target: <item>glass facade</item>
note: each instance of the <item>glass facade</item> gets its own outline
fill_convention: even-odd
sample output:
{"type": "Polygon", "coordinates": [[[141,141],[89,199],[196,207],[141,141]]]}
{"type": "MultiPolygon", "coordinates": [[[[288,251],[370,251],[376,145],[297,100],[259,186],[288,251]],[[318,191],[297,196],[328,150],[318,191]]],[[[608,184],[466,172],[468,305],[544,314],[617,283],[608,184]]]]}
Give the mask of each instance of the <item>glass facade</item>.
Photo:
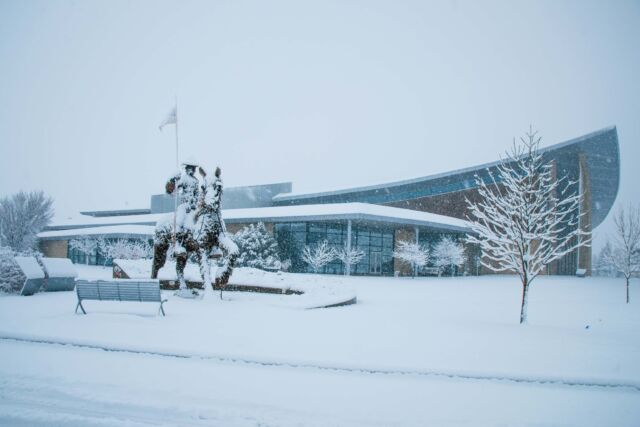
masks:
{"type": "MultiPolygon", "coordinates": [[[[274,231],[279,250],[280,259],[292,261],[290,271],[295,272],[310,272],[313,270],[302,260],[302,253],[305,246],[314,247],[326,240],[333,249],[340,250],[347,244],[347,223],[311,222],[295,222],[293,223],[281,223],[275,224],[274,231]]],[[[390,228],[383,228],[352,224],[352,235],[351,242],[352,246],[364,252],[365,256],[360,262],[351,268],[351,273],[357,275],[393,275],[393,264],[394,230],[390,228]]],[[[322,268],[321,273],[344,274],[344,265],[337,259],[322,268]]]]}
{"type": "MultiPolygon", "coordinates": [[[[90,265],[109,266],[113,266],[112,259],[108,258],[101,252],[99,248],[96,248],[93,252],[88,255],[73,248],[69,245],[67,252],[67,257],[75,264],[87,264],[87,257],[89,266],[90,265]]],[[[139,241],[139,239],[105,239],[106,241],[127,240],[131,242],[139,241]]],[[[149,244],[153,247],[153,241],[149,239],[149,244]]]]}

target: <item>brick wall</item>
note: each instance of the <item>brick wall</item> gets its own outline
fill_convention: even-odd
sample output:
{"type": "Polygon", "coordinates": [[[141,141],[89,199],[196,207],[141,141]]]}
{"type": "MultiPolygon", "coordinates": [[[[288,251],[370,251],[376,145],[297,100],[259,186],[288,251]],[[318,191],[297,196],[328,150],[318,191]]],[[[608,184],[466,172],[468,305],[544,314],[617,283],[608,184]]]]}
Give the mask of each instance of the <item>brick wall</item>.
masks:
{"type": "Polygon", "coordinates": [[[45,257],[60,258],[66,258],[68,254],[68,240],[46,240],[44,241],[40,241],[39,246],[41,251],[45,257]]]}

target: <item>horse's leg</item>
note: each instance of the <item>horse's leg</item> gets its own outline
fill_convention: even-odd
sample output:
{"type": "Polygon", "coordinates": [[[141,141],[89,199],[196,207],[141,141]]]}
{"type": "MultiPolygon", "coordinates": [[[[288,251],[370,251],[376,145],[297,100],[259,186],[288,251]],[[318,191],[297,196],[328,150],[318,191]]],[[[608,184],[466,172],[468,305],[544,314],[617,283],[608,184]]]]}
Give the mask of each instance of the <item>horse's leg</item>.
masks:
{"type": "Polygon", "coordinates": [[[198,259],[200,268],[200,272],[203,280],[203,288],[206,290],[211,283],[210,268],[209,255],[209,251],[201,243],[198,253],[198,259]]]}
{"type": "Polygon", "coordinates": [[[223,286],[227,284],[233,271],[233,267],[238,256],[237,247],[231,247],[227,242],[228,237],[219,238],[220,232],[216,238],[217,244],[226,254],[227,259],[224,264],[224,267],[221,274],[216,274],[215,284],[219,286],[223,286]]]}
{"type": "Polygon", "coordinates": [[[169,241],[168,237],[164,234],[159,234],[161,235],[156,235],[156,239],[154,239],[154,255],[152,267],[151,278],[156,280],[159,271],[164,265],[166,261],[167,254],[169,246],[169,241]]]}
{"type": "Polygon", "coordinates": [[[181,291],[187,288],[186,283],[184,277],[184,270],[187,263],[188,256],[186,252],[176,255],[176,272],[177,278],[179,282],[179,287],[181,291]]]}

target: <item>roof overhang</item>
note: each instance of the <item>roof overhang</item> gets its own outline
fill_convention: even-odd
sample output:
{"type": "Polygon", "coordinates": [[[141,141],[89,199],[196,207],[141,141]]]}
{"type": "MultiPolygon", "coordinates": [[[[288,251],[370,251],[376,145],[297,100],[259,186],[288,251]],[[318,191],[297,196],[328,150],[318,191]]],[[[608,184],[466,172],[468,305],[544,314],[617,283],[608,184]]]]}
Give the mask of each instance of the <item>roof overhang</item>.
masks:
{"type": "MultiPolygon", "coordinates": [[[[496,167],[500,162],[497,161],[462,169],[413,179],[334,191],[302,194],[279,194],[272,199],[277,206],[309,204],[358,202],[380,204],[391,203],[439,195],[476,188],[475,175],[486,176],[488,170],[496,167]]],[[[575,153],[584,154],[591,184],[592,216],[593,227],[597,226],[605,219],[615,200],[619,186],[620,165],[617,129],[613,126],[561,143],[540,149],[547,159],[558,158],[566,154],[575,153]]]]}

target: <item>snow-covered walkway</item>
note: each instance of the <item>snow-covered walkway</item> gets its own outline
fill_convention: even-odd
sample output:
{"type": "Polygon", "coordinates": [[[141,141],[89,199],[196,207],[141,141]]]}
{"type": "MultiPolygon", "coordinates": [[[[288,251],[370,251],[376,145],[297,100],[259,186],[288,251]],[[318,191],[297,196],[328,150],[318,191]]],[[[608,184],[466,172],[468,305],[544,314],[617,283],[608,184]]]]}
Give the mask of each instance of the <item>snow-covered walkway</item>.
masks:
{"type": "Polygon", "coordinates": [[[589,427],[607,425],[634,426],[640,415],[640,394],[626,390],[523,384],[501,381],[475,381],[414,376],[377,375],[231,363],[207,360],[170,358],[139,354],[106,352],[100,350],[2,341],[0,346],[4,361],[0,368],[0,425],[55,426],[156,426],[393,426],[422,425],[455,426],[530,426],[553,425],[589,427]]]}

